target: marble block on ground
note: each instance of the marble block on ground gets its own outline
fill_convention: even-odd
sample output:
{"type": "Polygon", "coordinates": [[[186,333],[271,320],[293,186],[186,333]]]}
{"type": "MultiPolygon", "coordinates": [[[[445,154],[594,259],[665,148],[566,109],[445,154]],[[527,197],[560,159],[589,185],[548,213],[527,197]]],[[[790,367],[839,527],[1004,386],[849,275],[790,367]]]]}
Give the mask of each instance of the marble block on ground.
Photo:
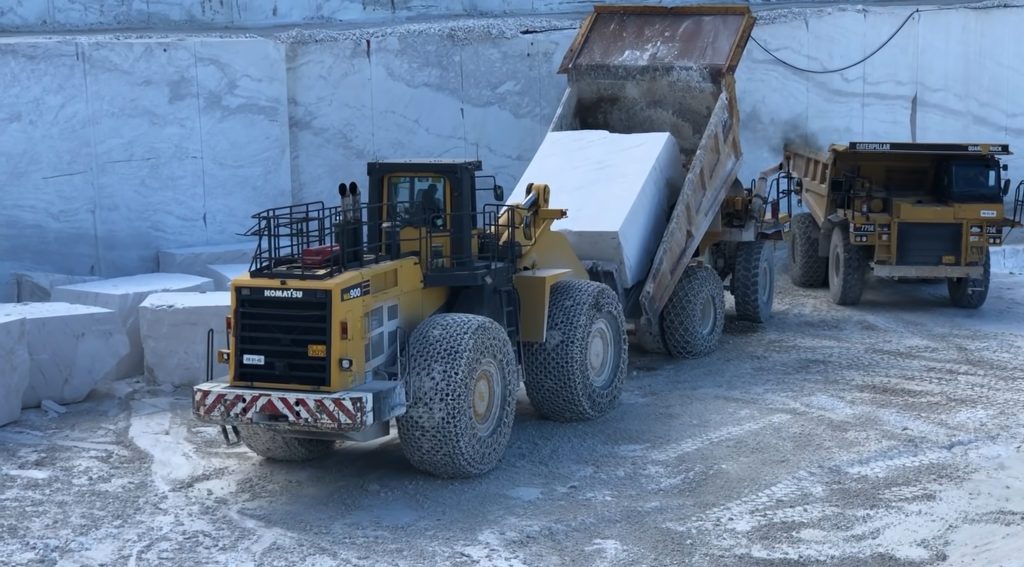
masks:
{"type": "Polygon", "coordinates": [[[53,292],[53,300],[103,307],[116,312],[127,334],[131,349],[129,354],[118,366],[115,373],[118,378],[142,374],[144,370],[142,345],[139,331],[138,306],[151,294],[160,292],[179,291],[213,291],[213,284],[210,279],[191,275],[167,273],[155,273],[109,279],[55,288],[53,292]]]}
{"type": "Polygon", "coordinates": [[[100,280],[101,278],[93,276],[81,276],[43,272],[19,272],[14,274],[17,284],[17,301],[22,302],[33,302],[50,301],[52,290],[56,287],[100,280]]]}
{"type": "Polygon", "coordinates": [[[995,272],[1024,273],[1024,245],[1018,244],[1012,244],[999,247],[990,247],[991,270],[995,272]]]}
{"type": "Polygon", "coordinates": [[[250,242],[192,247],[159,251],[158,257],[159,272],[178,273],[205,276],[209,265],[250,263],[255,249],[255,241],[250,242]]]}
{"type": "Polygon", "coordinates": [[[160,384],[178,385],[194,385],[206,380],[207,344],[208,329],[214,329],[214,350],[226,347],[225,320],[230,311],[230,293],[222,291],[200,293],[161,293],[150,295],[139,307],[140,330],[145,360],[146,375],[160,384]]]}
{"type": "Polygon", "coordinates": [[[243,264],[218,264],[207,266],[206,271],[202,275],[213,280],[215,291],[229,291],[231,281],[236,278],[249,273],[250,263],[247,262],[243,264]]]}
{"type": "Polygon", "coordinates": [[[551,189],[551,208],[568,209],[568,218],[555,222],[553,228],[565,234],[577,255],[583,261],[598,261],[616,266],[626,288],[635,285],[645,279],[657,250],[671,210],[684,180],[684,170],[676,140],[667,133],[614,134],[598,130],[548,132],[507,202],[523,201],[528,183],[546,183],[551,189]]]}
{"type": "Polygon", "coordinates": [[[98,307],[57,302],[7,304],[0,305],[0,315],[23,317],[25,321],[25,330],[29,368],[29,381],[20,399],[23,408],[38,407],[45,398],[61,404],[81,402],[98,383],[114,376],[115,367],[129,354],[129,342],[120,320],[114,311],[98,307]]]}
{"type": "Polygon", "coordinates": [[[0,426],[18,420],[22,406],[22,398],[29,381],[30,372],[25,319],[20,315],[8,313],[6,309],[10,304],[0,305],[0,426]]]}

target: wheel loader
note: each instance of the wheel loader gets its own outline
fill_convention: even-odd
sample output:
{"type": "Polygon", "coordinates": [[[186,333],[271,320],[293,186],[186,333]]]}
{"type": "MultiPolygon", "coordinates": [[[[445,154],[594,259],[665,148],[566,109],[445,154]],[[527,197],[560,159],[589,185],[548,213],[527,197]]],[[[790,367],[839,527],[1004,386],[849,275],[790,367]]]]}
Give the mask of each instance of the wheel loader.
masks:
{"type": "Polygon", "coordinates": [[[520,383],[539,416],[556,421],[590,420],[606,414],[616,405],[624,383],[631,338],[646,347],[678,356],[700,356],[714,348],[722,329],[723,277],[730,274],[739,316],[761,322],[770,314],[773,271],[763,241],[780,238],[784,222],[767,176],[745,189],[734,178],[740,157],[732,74],[753,22],[747,8],[597,8],[587,20],[563,65],[571,86],[551,130],[573,128],[594,115],[581,109],[596,100],[579,91],[592,85],[594,66],[580,59],[601,48],[603,101],[638,102],[633,94],[615,92],[627,77],[611,61],[640,43],[675,33],[677,51],[661,61],[643,61],[629,81],[649,81],[648,86],[670,93],[683,70],[701,69],[706,106],[687,109],[683,94],[644,100],[644,113],[622,131],[698,131],[685,145],[687,173],[673,206],[644,221],[666,226],[644,282],[625,289],[602,263],[582,256],[556,224],[572,212],[552,206],[560,190],[535,180],[510,203],[494,178],[481,175],[482,163],[474,160],[373,161],[368,164],[366,193],[354,182],[339,186],[340,204],[305,203],[258,211],[249,234],[259,239],[249,273],[231,282],[232,304],[226,323],[229,344],[215,355],[229,369],[225,380],[210,380],[194,388],[193,413],[201,421],[219,425],[228,443],[241,442],[259,455],[275,460],[305,460],[327,452],[335,441],[367,441],[387,436],[395,421],[402,450],[414,467],[441,477],[468,477],[491,470],[503,455],[510,436],[520,383]],[[626,39],[608,32],[624,22],[638,34],[626,39]],[[659,103],[666,105],[671,121],[657,120],[659,103]],[[725,48],[707,50],[708,41],[725,48]],[[482,194],[497,203],[483,205],[482,194]]]}
{"type": "Polygon", "coordinates": [[[953,306],[977,309],[985,303],[990,283],[990,248],[1002,245],[1006,229],[1020,225],[1024,202],[1018,185],[1012,214],[1007,217],[1004,202],[1011,183],[1002,176],[1008,167],[999,158],[1011,154],[1007,144],[918,143],[896,142],[852,142],[846,145],[832,145],[825,154],[794,146],[786,146],[784,162],[797,183],[794,194],[809,211],[793,215],[790,254],[792,280],[798,287],[828,286],[831,300],[838,305],[854,305],[860,301],[870,272],[879,277],[915,280],[945,280],[953,306]]]}

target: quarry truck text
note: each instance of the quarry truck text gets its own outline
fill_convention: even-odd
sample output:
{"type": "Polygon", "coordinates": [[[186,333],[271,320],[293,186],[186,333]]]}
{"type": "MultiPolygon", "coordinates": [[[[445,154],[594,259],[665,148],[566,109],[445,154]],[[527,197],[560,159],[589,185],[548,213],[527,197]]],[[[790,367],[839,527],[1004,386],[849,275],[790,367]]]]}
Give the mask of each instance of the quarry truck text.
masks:
{"type": "Polygon", "coordinates": [[[785,161],[798,183],[796,193],[810,212],[794,215],[790,255],[792,282],[802,287],[828,286],[833,302],[846,306],[860,302],[869,269],[877,276],[914,279],[946,279],[951,302],[957,307],[978,308],[985,302],[990,284],[990,247],[1003,245],[1004,231],[1020,224],[1024,203],[1019,184],[1012,213],[1007,217],[1003,201],[1009,190],[1009,180],[1001,177],[1006,168],[998,157],[1011,154],[1006,144],[947,144],[879,142],[853,142],[847,145],[831,145],[826,155],[796,147],[786,147],[785,161]]]}
{"type": "MultiPolygon", "coordinates": [[[[194,387],[194,416],[234,434],[253,451],[271,459],[302,460],[326,452],[336,440],[366,441],[387,435],[394,418],[404,453],[416,468],[444,477],[472,476],[492,469],[503,454],[510,435],[521,380],[538,415],[557,421],[589,420],[609,412],[618,401],[626,372],[629,342],[680,357],[704,356],[718,345],[724,317],[723,279],[729,279],[739,318],[762,323],[771,313],[774,274],[767,241],[781,239],[785,219],[779,214],[778,187],[764,177],[745,189],[735,180],[740,156],[733,74],[754,22],[747,7],[599,7],[585,22],[561,66],[570,84],[547,137],[572,144],[583,136],[662,135],[651,169],[637,187],[600,187],[600,180],[549,186],[529,177],[508,200],[493,178],[478,176],[483,164],[472,160],[370,161],[366,203],[356,183],[339,186],[341,204],[306,203],[257,212],[250,234],[260,239],[248,274],[233,281],[227,348],[218,351],[218,361],[228,364],[228,378],[194,387]],[[639,241],[619,231],[589,233],[583,216],[571,231],[554,230],[573,210],[556,204],[614,195],[641,229],[639,241]],[[592,256],[581,242],[599,236],[617,244],[592,256]],[[482,205],[485,194],[499,203],[482,205]]],[[[602,157],[612,169],[628,166],[622,155],[602,157]]],[[[550,158],[543,143],[530,168],[550,158]]]]}

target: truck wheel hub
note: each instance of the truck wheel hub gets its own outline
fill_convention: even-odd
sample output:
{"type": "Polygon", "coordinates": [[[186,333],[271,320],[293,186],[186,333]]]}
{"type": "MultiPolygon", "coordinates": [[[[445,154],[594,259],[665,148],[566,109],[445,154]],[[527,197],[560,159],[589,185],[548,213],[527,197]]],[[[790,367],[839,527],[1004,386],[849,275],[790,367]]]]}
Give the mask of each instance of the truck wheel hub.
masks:
{"type": "Polygon", "coordinates": [[[472,408],[474,420],[481,434],[487,434],[494,428],[497,418],[496,406],[500,397],[501,384],[497,365],[492,359],[485,359],[475,373],[472,388],[472,408]]]}
{"type": "Polygon", "coordinates": [[[604,388],[610,380],[613,360],[612,345],[612,339],[613,335],[611,326],[605,318],[599,318],[592,327],[588,342],[588,364],[591,382],[596,386],[604,388]]]}

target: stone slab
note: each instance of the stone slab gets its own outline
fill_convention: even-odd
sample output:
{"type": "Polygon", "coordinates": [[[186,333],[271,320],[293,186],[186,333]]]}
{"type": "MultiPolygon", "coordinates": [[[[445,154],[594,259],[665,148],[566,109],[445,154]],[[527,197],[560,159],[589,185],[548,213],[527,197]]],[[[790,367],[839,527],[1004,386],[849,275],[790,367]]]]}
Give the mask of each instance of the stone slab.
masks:
{"type": "Polygon", "coordinates": [[[116,370],[116,378],[142,374],[144,370],[142,344],[139,330],[138,307],[148,296],[154,293],[171,291],[213,291],[213,283],[210,279],[191,275],[171,273],[155,273],[109,279],[54,288],[53,300],[102,307],[116,312],[127,334],[131,349],[129,355],[123,359],[116,370]]]}
{"type": "Polygon", "coordinates": [[[249,262],[237,264],[217,264],[207,266],[205,271],[202,275],[213,280],[215,291],[229,291],[231,281],[236,278],[249,273],[250,264],[249,262]]]}
{"type": "Polygon", "coordinates": [[[225,318],[230,313],[230,293],[225,291],[192,293],[158,293],[149,296],[139,307],[140,330],[145,360],[145,374],[157,383],[176,386],[197,384],[206,380],[207,346],[208,329],[214,329],[214,349],[226,347],[225,318]]]}
{"type": "Polygon", "coordinates": [[[0,426],[15,421],[19,418],[22,407],[22,398],[30,378],[30,371],[25,318],[15,314],[6,314],[4,309],[0,308],[0,426]]]}
{"type": "Polygon", "coordinates": [[[20,399],[23,408],[39,407],[44,398],[62,404],[76,403],[83,400],[95,386],[102,381],[113,377],[118,364],[129,354],[129,342],[118,316],[114,311],[98,307],[57,302],[0,304],[0,316],[24,317],[30,380],[20,399]]]}
{"type": "Polygon", "coordinates": [[[52,294],[52,290],[56,287],[100,280],[101,278],[94,276],[82,276],[44,272],[16,272],[14,276],[17,283],[17,302],[37,302],[50,301],[52,294]]]}
{"type": "Polygon", "coordinates": [[[209,273],[209,265],[242,264],[249,264],[252,259],[256,244],[252,242],[182,248],[159,251],[159,272],[187,274],[205,276],[209,273]]]}
{"type": "Polygon", "coordinates": [[[564,233],[578,256],[583,260],[609,263],[617,267],[626,288],[644,281],[665,228],[671,209],[684,179],[684,171],[676,142],[669,133],[615,134],[599,130],[581,130],[548,133],[507,202],[521,201],[524,197],[526,185],[533,182],[549,184],[551,191],[551,207],[568,209],[568,218],[556,222],[554,228],[564,233]]]}

